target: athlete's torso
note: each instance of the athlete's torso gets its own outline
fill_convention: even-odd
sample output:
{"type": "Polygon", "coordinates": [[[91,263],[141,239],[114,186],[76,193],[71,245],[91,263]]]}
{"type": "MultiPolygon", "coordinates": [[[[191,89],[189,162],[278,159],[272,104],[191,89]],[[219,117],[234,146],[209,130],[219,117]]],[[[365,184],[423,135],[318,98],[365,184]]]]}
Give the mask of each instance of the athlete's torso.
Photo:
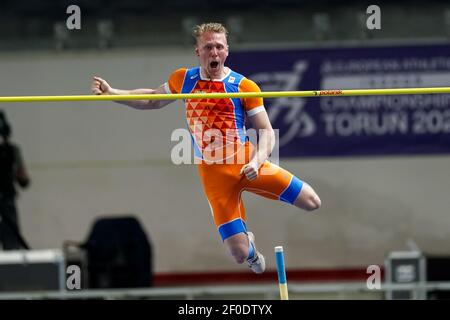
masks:
{"type": "MultiPolygon", "coordinates": [[[[186,120],[193,140],[195,157],[206,160],[217,161],[224,160],[235,154],[237,150],[246,142],[245,126],[246,114],[260,112],[262,107],[262,99],[258,98],[250,99],[227,98],[223,99],[185,99],[186,120]]],[[[198,67],[190,69],[178,69],[170,78],[168,83],[171,93],[231,93],[247,91],[260,91],[254,83],[238,73],[231,70],[221,79],[215,80],[204,79],[201,74],[201,69],[198,67]]]]}

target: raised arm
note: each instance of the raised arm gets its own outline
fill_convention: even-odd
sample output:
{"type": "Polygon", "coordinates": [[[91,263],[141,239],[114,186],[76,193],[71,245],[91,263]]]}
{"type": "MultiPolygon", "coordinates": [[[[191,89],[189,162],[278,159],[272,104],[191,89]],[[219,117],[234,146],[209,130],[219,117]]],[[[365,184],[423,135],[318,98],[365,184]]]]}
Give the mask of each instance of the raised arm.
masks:
{"type": "MultiPolygon", "coordinates": [[[[124,90],[113,88],[103,79],[94,75],[91,85],[91,90],[93,94],[100,95],[122,95],[145,94],[166,94],[165,83],[156,89],[144,89],[124,90]]],[[[131,100],[129,101],[115,101],[118,103],[126,105],[136,109],[142,110],[151,109],[159,109],[174,101],[172,100],[131,100]]]]}

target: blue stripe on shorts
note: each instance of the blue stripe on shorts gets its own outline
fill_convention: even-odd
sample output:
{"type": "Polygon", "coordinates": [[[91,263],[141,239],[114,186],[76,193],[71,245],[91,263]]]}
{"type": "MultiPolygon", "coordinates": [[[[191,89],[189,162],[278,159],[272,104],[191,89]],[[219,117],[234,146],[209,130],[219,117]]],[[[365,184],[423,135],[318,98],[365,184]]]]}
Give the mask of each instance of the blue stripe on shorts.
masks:
{"type": "Polygon", "coordinates": [[[241,219],[239,218],[221,225],[218,229],[219,232],[222,238],[222,240],[224,240],[234,235],[242,232],[245,233],[247,232],[246,226],[245,222],[241,219]]]}
{"type": "Polygon", "coordinates": [[[300,193],[303,185],[303,182],[295,176],[293,176],[290,183],[288,187],[280,196],[280,200],[288,203],[293,204],[300,193]]]}

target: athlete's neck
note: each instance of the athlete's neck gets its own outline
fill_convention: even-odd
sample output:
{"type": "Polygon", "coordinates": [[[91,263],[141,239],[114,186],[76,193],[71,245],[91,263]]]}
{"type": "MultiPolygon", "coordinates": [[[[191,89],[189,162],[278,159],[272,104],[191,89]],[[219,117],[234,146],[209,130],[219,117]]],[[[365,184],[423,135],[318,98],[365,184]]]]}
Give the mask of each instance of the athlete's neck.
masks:
{"type": "Polygon", "coordinates": [[[211,81],[215,80],[219,80],[223,78],[228,74],[229,70],[229,68],[227,67],[222,68],[222,70],[218,72],[214,73],[207,72],[209,71],[201,66],[201,75],[202,77],[211,81]]]}

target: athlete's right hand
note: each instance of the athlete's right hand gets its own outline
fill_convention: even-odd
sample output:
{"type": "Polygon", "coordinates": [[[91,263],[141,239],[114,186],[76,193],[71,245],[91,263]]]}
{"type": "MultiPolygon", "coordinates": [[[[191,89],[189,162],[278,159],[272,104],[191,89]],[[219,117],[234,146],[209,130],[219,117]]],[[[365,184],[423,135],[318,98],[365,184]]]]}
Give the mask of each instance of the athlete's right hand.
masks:
{"type": "Polygon", "coordinates": [[[107,95],[112,94],[112,87],[103,79],[99,77],[95,76],[94,75],[91,85],[91,90],[93,94],[100,95],[107,95]]]}

